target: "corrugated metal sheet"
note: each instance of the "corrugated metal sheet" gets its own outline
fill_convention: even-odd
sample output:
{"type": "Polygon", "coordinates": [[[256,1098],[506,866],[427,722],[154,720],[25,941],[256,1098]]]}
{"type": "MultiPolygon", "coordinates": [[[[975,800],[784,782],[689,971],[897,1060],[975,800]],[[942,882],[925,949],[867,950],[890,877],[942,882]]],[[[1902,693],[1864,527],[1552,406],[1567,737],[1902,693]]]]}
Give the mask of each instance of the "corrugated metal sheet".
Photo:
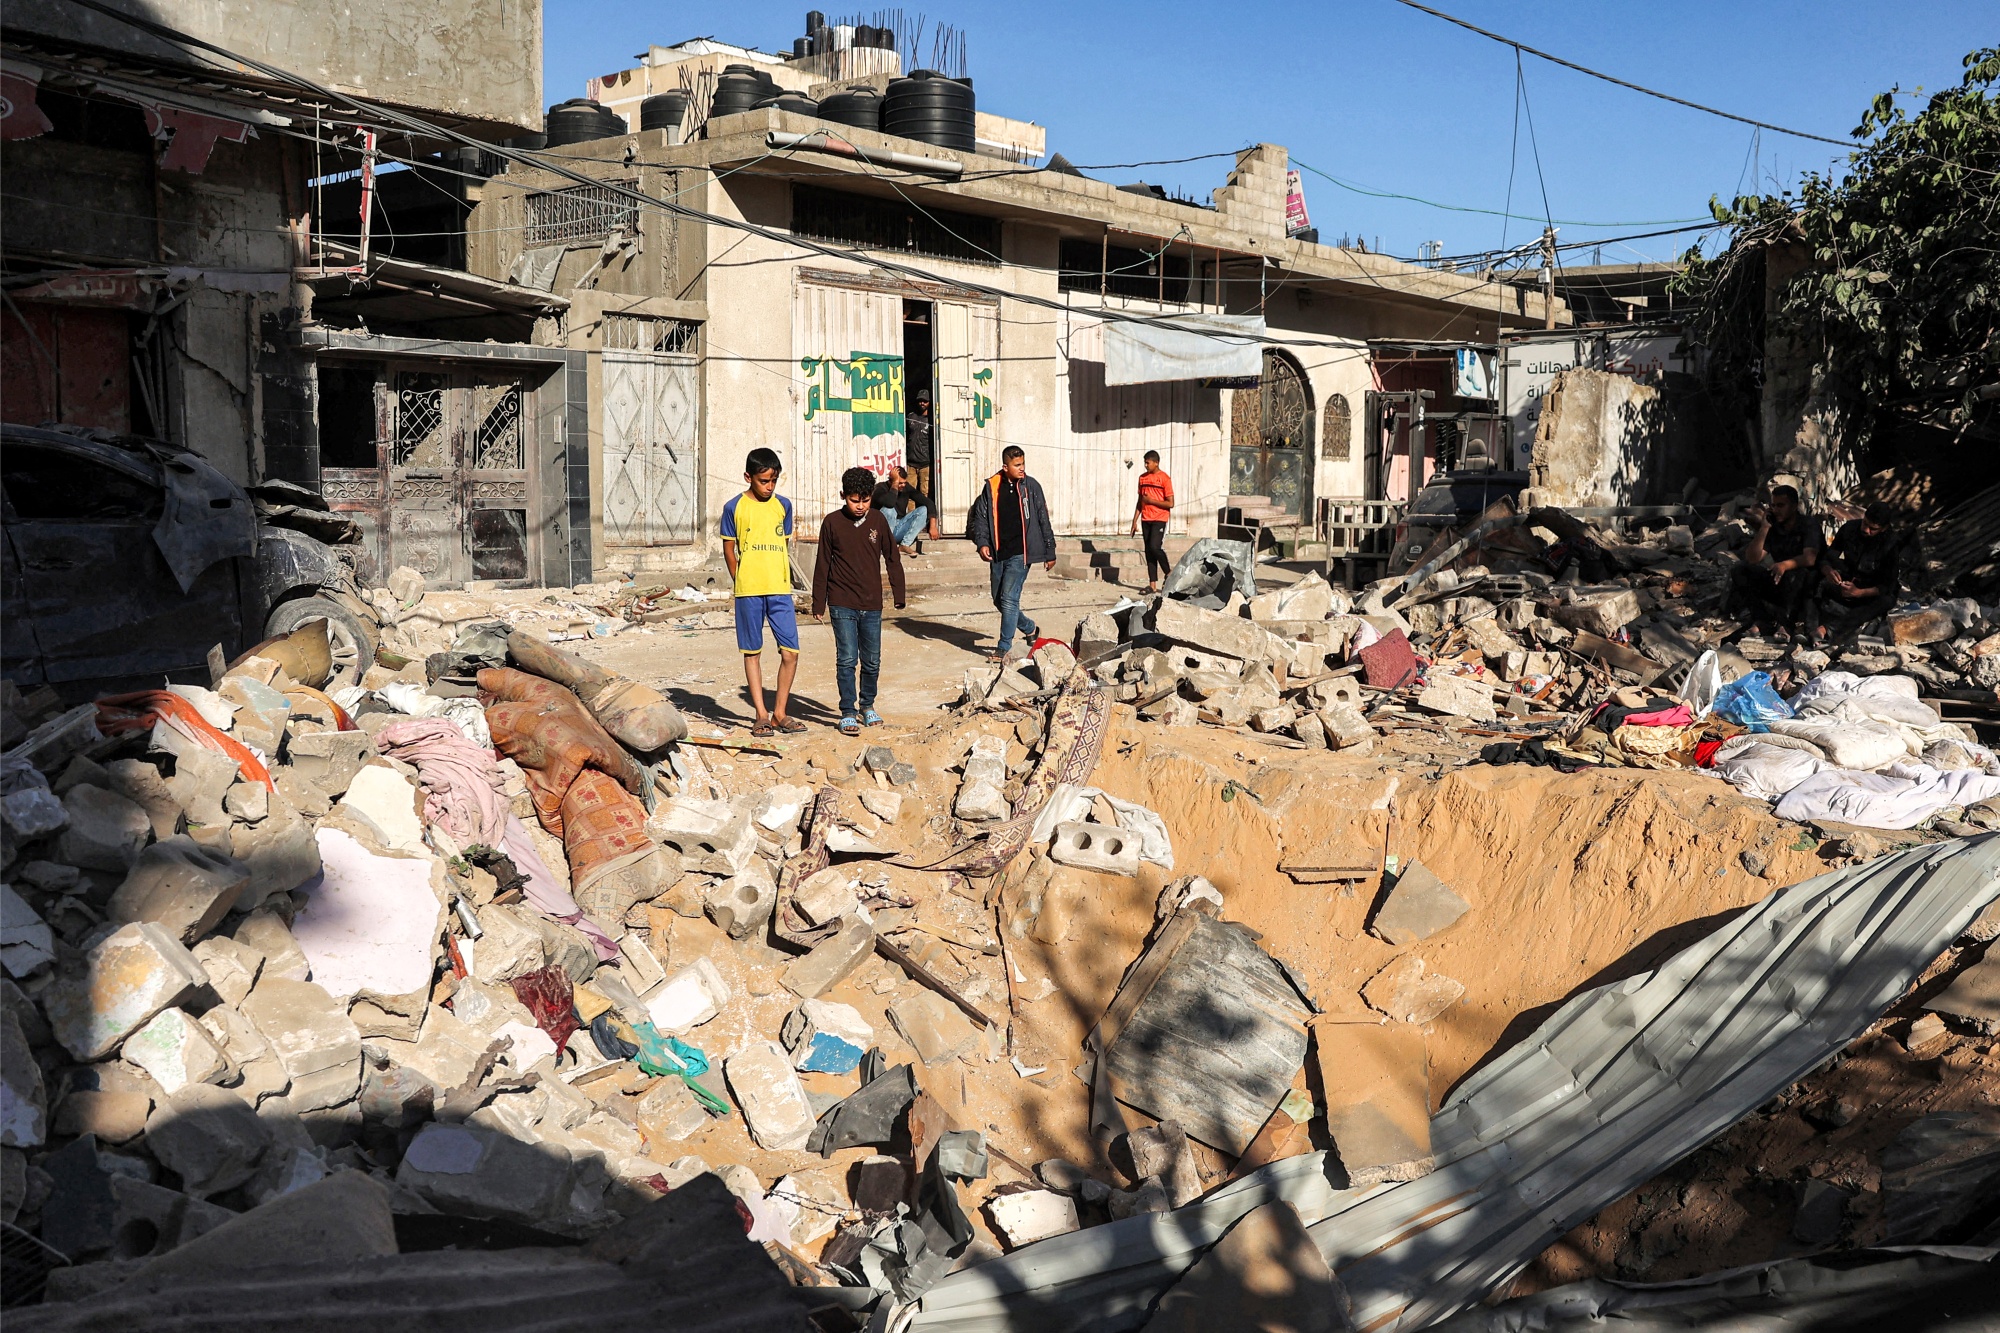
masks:
{"type": "Polygon", "coordinates": [[[934,413],[938,433],[934,466],[944,532],[961,533],[979,482],[998,470],[1007,432],[999,408],[1005,398],[1001,372],[999,308],[994,304],[939,300],[936,304],[936,349],[934,413]]]}
{"type": "Polygon", "coordinates": [[[955,1330],[1113,1330],[1139,1327],[1153,1301],[1233,1219],[1271,1196],[1294,1201],[1346,1292],[1354,1326],[1363,1330],[1418,1330],[1472,1306],[1571,1228],[1717,1134],[1833,1055],[1859,1035],[2000,892],[2000,834],[1914,848],[1779,891],[1656,970],[1577,995],[1518,1046],[1466,1081],[1432,1122],[1438,1170],[1416,1181],[1329,1194],[1324,1153],[1276,1164],[1187,1209],[1063,1236],[951,1276],[928,1293],[913,1328],[955,1330]]]}
{"type": "MultiPolygon", "coordinates": [[[[794,501],[798,534],[815,537],[822,516],[840,506],[839,477],[846,468],[863,465],[880,474],[904,459],[902,364],[902,297],[880,291],[800,280],[795,285],[793,331],[793,374],[797,377],[799,414],[793,457],[787,459],[781,490],[794,501]],[[851,402],[857,387],[847,368],[857,358],[893,358],[893,431],[856,435],[856,412],[832,403],[851,402]]],[[[880,415],[872,412],[861,417],[864,431],[880,415]]]]}
{"type": "Polygon", "coordinates": [[[1052,459],[1031,458],[1031,468],[1043,477],[1058,532],[1124,534],[1130,528],[1144,452],[1158,450],[1163,468],[1174,478],[1178,504],[1168,531],[1177,534],[1204,530],[1227,495],[1228,449],[1221,432],[1221,392],[1188,380],[1113,387],[1105,383],[1104,322],[1084,312],[1064,312],[1062,345],[1068,353],[1058,365],[1058,430],[1052,459]],[[1197,424],[1214,427],[1199,434],[1210,444],[1198,448],[1197,424]]]}

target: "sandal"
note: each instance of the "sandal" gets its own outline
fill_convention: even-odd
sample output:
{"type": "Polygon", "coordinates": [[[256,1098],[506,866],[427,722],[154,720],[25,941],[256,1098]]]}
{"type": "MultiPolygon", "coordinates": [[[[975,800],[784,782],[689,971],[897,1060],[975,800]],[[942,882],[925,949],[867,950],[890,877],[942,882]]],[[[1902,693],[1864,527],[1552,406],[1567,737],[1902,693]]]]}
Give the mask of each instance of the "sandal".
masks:
{"type": "Polygon", "coordinates": [[[883,720],[879,713],[872,707],[863,710],[860,720],[862,726],[871,727],[881,725],[883,720]]]}
{"type": "Polygon", "coordinates": [[[777,730],[781,732],[793,734],[806,732],[808,729],[805,723],[795,718],[775,719],[774,724],[777,730]]]}
{"type": "Polygon", "coordinates": [[[853,716],[844,716],[839,723],[839,729],[842,734],[848,736],[859,736],[862,724],[853,716]]]}
{"type": "Polygon", "coordinates": [[[751,729],[751,736],[758,738],[767,738],[774,735],[776,729],[771,721],[758,721],[751,729]]]}

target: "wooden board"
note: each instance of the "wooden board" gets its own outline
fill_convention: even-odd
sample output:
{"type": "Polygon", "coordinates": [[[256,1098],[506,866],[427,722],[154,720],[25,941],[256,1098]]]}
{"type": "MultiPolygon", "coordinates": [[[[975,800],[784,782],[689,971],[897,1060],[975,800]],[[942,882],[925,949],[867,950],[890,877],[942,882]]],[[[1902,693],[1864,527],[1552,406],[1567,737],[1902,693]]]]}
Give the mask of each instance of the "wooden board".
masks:
{"type": "Polygon", "coordinates": [[[1111,1093],[1119,1100],[1162,1120],[1176,1120],[1191,1137],[1236,1156],[1242,1154],[1288,1091],[1307,1054],[1309,1009],[1280,968],[1242,927],[1185,914],[1167,927],[1114,1002],[1105,1027],[1115,1027],[1106,1056],[1111,1093]]]}

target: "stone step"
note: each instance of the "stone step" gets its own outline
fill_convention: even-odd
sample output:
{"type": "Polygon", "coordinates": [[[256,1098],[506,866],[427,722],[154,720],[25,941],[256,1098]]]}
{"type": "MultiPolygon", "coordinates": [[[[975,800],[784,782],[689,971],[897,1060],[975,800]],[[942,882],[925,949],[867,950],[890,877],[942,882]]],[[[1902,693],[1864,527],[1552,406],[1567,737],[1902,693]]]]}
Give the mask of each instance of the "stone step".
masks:
{"type": "Polygon", "coordinates": [[[1231,494],[1226,501],[1226,506],[1238,508],[1260,506],[1269,506],[1271,502],[1271,497],[1267,495],[1253,495],[1249,494],[1239,495],[1231,494]]]}

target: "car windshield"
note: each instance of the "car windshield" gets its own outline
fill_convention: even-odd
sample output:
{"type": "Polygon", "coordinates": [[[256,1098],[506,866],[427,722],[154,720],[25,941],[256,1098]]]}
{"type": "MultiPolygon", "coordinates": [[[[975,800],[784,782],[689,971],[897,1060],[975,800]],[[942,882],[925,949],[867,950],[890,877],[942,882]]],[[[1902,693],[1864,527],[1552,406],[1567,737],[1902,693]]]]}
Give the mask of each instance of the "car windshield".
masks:
{"type": "Polygon", "coordinates": [[[28,441],[10,439],[0,457],[0,469],[9,502],[17,515],[26,520],[95,522],[156,519],[165,501],[159,488],[82,455],[28,441]]]}

